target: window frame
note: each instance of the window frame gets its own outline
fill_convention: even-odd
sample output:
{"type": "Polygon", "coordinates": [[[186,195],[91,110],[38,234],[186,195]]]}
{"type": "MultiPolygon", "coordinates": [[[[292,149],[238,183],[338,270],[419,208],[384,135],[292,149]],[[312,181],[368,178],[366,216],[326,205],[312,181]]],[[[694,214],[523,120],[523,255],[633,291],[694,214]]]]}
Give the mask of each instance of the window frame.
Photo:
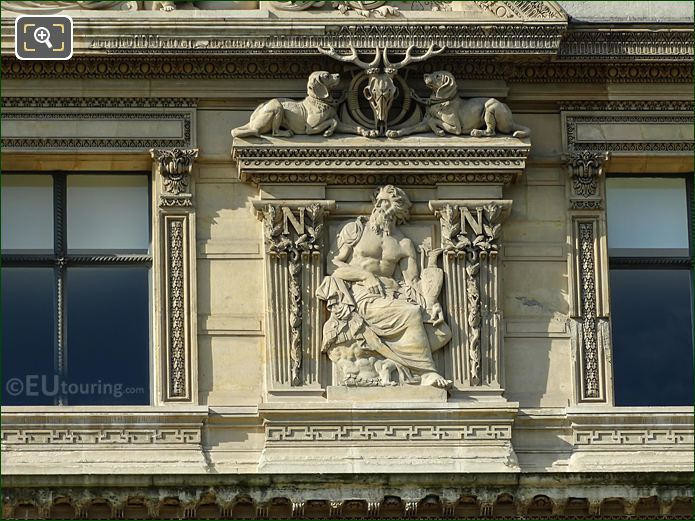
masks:
{"type": "MultiPolygon", "coordinates": [[[[67,271],[68,267],[127,267],[131,266],[148,267],[148,285],[147,290],[148,300],[148,374],[148,407],[154,405],[155,389],[153,350],[153,310],[154,294],[153,273],[154,227],[152,171],[100,171],[96,170],[76,171],[17,171],[3,172],[3,176],[51,176],[53,183],[53,253],[0,253],[1,267],[6,268],[53,268],[54,332],[54,372],[62,378],[66,377],[68,345],[65,340],[67,336],[67,320],[66,291],[67,271]],[[98,175],[102,176],[139,175],[145,176],[147,181],[148,243],[147,252],[129,252],[109,253],[109,251],[69,253],[67,239],[67,179],[69,175],[98,175]]],[[[53,405],[63,407],[71,407],[64,396],[58,393],[53,405]]],[[[16,407],[45,407],[36,405],[20,405],[16,407]]]]}
{"type": "MultiPolygon", "coordinates": [[[[687,223],[688,256],[611,256],[610,250],[606,245],[606,254],[608,258],[608,269],[609,279],[612,270],[689,270],[690,276],[691,308],[690,312],[691,318],[691,341],[695,348],[695,302],[691,302],[695,295],[695,231],[692,226],[695,218],[695,173],[645,173],[641,174],[622,172],[611,173],[606,174],[606,180],[610,178],[626,178],[643,179],[647,178],[668,179],[680,178],[685,180],[686,213],[687,223]]],[[[615,404],[615,373],[612,377],[612,391],[613,401],[615,404]]],[[[604,188],[606,195],[606,222],[610,219],[607,198],[607,188],[604,188]]],[[[609,286],[608,295],[612,302],[612,292],[609,286]]],[[[611,320],[611,336],[614,340],[613,325],[611,320]]],[[[619,407],[637,407],[626,405],[615,405],[619,407]]],[[[669,407],[679,407],[674,405],[669,407]]]]}
{"type": "MultiPolygon", "coordinates": [[[[633,173],[609,173],[606,178],[633,178],[637,179],[652,178],[669,179],[680,178],[685,180],[686,196],[687,229],[692,232],[688,236],[688,256],[670,256],[666,257],[652,256],[611,256],[609,247],[608,249],[609,269],[691,269],[695,267],[693,225],[693,209],[695,205],[694,199],[693,174],[645,174],[637,175],[633,173]]],[[[611,212],[607,208],[607,213],[611,212]]]]}

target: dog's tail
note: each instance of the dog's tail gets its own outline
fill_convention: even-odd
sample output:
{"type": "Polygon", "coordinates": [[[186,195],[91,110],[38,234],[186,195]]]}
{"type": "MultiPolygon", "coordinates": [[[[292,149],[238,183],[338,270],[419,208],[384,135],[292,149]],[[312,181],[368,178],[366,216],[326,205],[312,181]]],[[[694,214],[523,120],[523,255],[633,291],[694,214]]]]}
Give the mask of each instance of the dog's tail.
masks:
{"type": "Polygon", "coordinates": [[[529,128],[525,126],[514,123],[512,136],[516,138],[525,138],[530,136],[531,132],[530,128],[529,128]]]}

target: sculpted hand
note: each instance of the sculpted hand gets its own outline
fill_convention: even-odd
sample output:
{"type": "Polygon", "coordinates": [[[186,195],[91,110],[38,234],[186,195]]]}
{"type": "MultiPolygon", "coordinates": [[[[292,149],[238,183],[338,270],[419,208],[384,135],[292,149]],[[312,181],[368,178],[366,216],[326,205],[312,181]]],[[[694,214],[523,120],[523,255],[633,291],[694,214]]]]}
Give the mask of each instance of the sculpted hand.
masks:
{"type": "Polygon", "coordinates": [[[433,322],[431,323],[435,326],[438,326],[444,322],[444,316],[443,311],[441,306],[437,301],[432,307],[431,314],[433,322]]]}
{"type": "Polygon", "coordinates": [[[365,280],[365,286],[369,292],[369,293],[382,296],[383,298],[385,295],[384,290],[381,283],[377,277],[373,276],[365,280]]]}

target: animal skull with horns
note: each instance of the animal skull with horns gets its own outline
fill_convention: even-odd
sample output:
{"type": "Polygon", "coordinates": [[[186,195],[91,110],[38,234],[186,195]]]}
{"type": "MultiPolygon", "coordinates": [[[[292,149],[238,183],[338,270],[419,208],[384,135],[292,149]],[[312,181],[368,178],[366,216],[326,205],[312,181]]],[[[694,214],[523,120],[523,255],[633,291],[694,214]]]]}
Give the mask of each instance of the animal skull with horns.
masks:
{"type": "Polygon", "coordinates": [[[385,135],[388,128],[388,114],[391,107],[398,94],[398,89],[393,80],[399,70],[409,64],[424,61],[437,54],[441,53],[445,48],[441,47],[436,50],[433,43],[422,56],[411,56],[416,45],[411,45],[406,49],[404,59],[396,63],[392,63],[388,58],[388,48],[376,48],[374,59],[368,63],[360,59],[355,48],[350,46],[351,53],[347,55],[338,54],[332,46],[327,49],[319,47],[320,52],[337,60],[354,64],[365,71],[368,83],[364,88],[363,92],[371,107],[374,115],[374,122],[380,136],[385,135]]]}

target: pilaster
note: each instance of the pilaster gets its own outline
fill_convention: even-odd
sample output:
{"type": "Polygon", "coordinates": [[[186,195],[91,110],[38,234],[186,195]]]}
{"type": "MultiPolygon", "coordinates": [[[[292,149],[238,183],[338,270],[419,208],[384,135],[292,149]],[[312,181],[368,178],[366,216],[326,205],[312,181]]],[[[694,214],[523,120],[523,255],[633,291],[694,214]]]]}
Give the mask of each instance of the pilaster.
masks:
{"type": "Polygon", "coordinates": [[[610,155],[606,152],[571,152],[568,160],[570,247],[570,324],[575,380],[575,403],[590,402],[602,402],[608,404],[613,403],[608,290],[608,260],[606,240],[606,223],[604,205],[604,189],[603,168],[610,155]]]}
{"type": "Polygon", "coordinates": [[[335,200],[261,200],[254,202],[254,208],[263,225],[266,259],[266,284],[268,337],[267,344],[267,390],[270,396],[281,397],[322,396],[323,390],[320,376],[322,369],[321,340],[320,334],[323,322],[322,308],[314,302],[314,296],[323,276],[324,267],[324,218],[335,205],[335,200]]]}
{"type": "Polygon", "coordinates": [[[499,263],[500,241],[502,223],[511,212],[512,200],[434,200],[429,202],[430,208],[440,220],[448,320],[452,327],[452,338],[448,353],[448,376],[453,380],[454,394],[489,391],[500,397],[503,389],[502,362],[502,311],[500,305],[499,263]]]}
{"type": "Polygon", "coordinates": [[[157,208],[154,228],[155,298],[155,316],[161,317],[157,324],[155,352],[161,369],[158,374],[161,379],[159,398],[162,402],[197,402],[197,342],[196,275],[194,187],[192,172],[194,159],[198,156],[198,149],[152,149],[154,184],[154,203],[157,208]]]}

